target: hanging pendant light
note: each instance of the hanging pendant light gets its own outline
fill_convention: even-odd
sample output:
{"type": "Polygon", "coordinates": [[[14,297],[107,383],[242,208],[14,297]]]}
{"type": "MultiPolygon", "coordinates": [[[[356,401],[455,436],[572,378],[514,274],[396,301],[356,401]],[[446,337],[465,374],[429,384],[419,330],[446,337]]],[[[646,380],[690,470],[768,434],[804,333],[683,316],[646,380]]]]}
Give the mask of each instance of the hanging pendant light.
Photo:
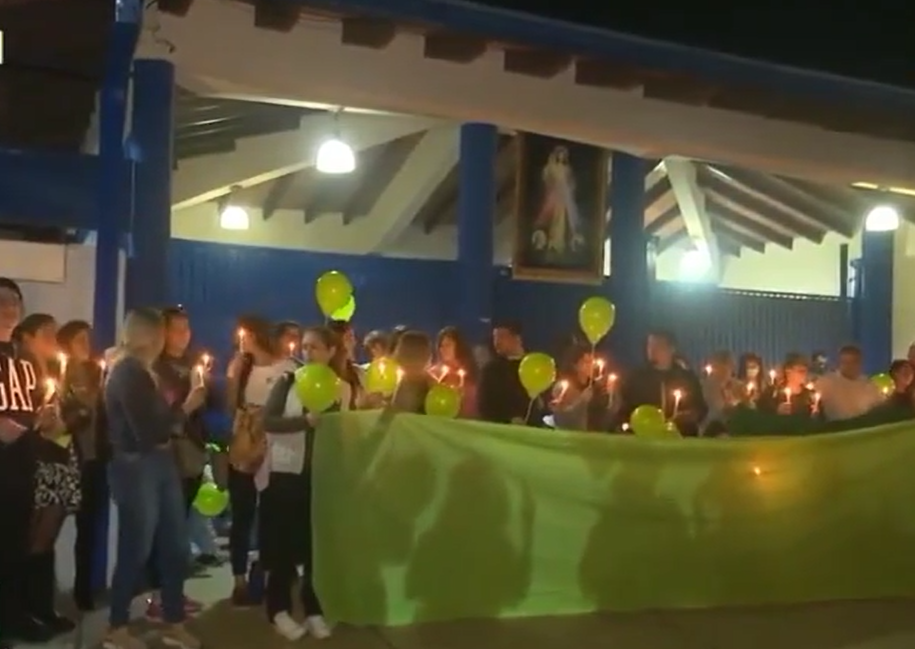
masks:
{"type": "Polygon", "coordinates": [[[352,173],[356,168],[356,157],[353,148],[339,136],[339,112],[334,115],[334,136],[326,140],[319,146],[315,162],[315,167],[319,172],[327,174],[345,174],[352,173]]]}

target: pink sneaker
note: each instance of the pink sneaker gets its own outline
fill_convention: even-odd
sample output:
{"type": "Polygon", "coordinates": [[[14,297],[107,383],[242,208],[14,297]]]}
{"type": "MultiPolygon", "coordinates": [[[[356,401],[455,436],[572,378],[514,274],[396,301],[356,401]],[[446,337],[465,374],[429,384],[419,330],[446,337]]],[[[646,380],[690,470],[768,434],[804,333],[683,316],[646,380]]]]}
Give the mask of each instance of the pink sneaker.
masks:
{"type": "Polygon", "coordinates": [[[201,602],[192,599],[185,596],[184,601],[184,610],[187,615],[194,615],[199,613],[203,610],[204,606],[201,602]]]}
{"type": "Polygon", "coordinates": [[[145,614],[146,619],[152,622],[163,622],[163,615],[161,603],[157,598],[152,598],[148,600],[148,605],[145,614]]]}

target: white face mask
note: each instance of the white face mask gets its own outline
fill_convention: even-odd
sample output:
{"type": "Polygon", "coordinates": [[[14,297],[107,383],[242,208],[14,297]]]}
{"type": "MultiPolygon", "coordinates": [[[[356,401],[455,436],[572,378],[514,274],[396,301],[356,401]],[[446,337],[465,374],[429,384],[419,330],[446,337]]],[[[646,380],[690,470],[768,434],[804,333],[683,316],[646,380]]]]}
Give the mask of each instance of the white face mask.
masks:
{"type": "Polygon", "coordinates": [[[746,371],[747,377],[751,379],[752,379],[756,378],[759,374],[760,371],[758,367],[748,367],[746,371]]]}

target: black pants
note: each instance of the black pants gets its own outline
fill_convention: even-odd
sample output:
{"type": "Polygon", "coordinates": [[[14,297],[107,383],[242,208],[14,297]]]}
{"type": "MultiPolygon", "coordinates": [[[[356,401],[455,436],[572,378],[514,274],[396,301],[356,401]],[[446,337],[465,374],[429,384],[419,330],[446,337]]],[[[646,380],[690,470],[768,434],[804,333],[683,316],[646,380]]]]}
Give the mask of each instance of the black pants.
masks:
{"type": "Polygon", "coordinates": [[[27,435],[10,444],[0,444],[0,519],[4,522],[0,534],[0,633],[6,634],[30,613],[27,595],[30,577],[31,559],[29,555],[29,533],[34,500],[35,459],[33,446],[29,442],[27,435]]]}
{"type": "Polygon", "coordinates": [[[230,467],[228,479],[228,488],[230,500],[231,524],[229,539],[230,556],[233,576],[242,576],[247,574],[251,540],[257,510],[258,494],[252,474],[242,473],[230,467]]]}
{"type": "Polygon", "coordinates": [[[261,503],[259,533],[261,562],[267,572],[267,581],[265,596],[268,619],[272,620],[277,613],[292,611],[291,590],[299,565],[303,568],[300,584],[300,598],[307,615],[322,615],[323,611],[313,585],[311,506],[310,473],[296,474],[271,473],[269,486],[261,493],[261,503]]]}
{"type": "MultiPolygon", "coordinates": [[[[185,508],[185,514],[189,516],[191,508],[202,483],[202,475],[195,478],[182,478],[182,491],[184,496],[185,508]]],[[[157,553],[154,547],[146,568],[147,579],[149,588],[157,590],[161,587],[156,562],[157,553]]],[[[190,546],[190,539],[186,539],[185,542],[188,547],[190,546]]]]}
{"type": "Polygon", "coordinates": [[[74,553],[75,563],[74,598],[78,608],[83,611],[94,609],[94,594],[101,589],[101,584],[95,583],[97,576],[96,570],[104,570],[108,567],[96,566],[96,553],[99,546],[100,521],[109,505],[106,470],[107,466],[103,460],[92,460],[84,463],[81,467],[80,487],[82,494],[81,505],[75,516],[76,534],[74,553]]]}

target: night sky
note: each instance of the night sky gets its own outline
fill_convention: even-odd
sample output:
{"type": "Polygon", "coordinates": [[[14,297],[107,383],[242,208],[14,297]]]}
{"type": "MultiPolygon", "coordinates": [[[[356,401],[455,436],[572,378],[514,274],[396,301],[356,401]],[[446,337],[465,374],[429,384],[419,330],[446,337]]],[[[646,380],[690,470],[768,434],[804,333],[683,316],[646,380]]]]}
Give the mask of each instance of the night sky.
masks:
{"type": "Polygon", "coordinates": [[[528,12],[573,22],[606,27],[617,31],[651,37],[766,60],[915,88],[915,4],[910,0],[755,0],[735,0],[721,2],[680,0],[497,0],[476,0],[481,4],[528,12]]]}

